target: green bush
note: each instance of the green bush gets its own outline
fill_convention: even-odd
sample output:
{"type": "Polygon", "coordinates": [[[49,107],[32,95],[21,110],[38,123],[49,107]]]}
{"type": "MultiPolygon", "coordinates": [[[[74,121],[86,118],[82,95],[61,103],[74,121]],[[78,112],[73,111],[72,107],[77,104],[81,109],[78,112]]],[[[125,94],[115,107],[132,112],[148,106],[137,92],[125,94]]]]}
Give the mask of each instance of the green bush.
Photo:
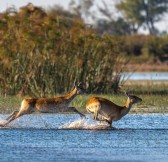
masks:
{"type": "Polygon", "coordinates": [[[168,60],[168,36],[161,36],[143,35],[133,35],[131,36],[124,36],[122,37],[123,43],[123,49],[121,49],[122,53],[125,53],[127,57],[132,56],[141,56],[142,61],[143,60],[146,59],[146,61],[150,60],[151,61],[159,61],[163,62],[168,60]]]}
{"type": "Polygon", "coordinates": [[[43,11],[38,8],[31,9],[25,8],[11,16],[10,13],[5,13],[3,18],[0,21],[0,29],[3,34],[0,41],[1,42],[0,51],[0,89],[2,94],[15,95],[19,95],[44,96],[54,95],[58,93],[64,93],[70,90],[75,80],[84,82],[89,92],[100,93],[110,92],[114,91],[117,92],[119,80],[120,78],[118,74],[114,73],[116,66],[119,73],[122,69],[117,67],[117,59],[119,56],[119,47],[118,49],[119,40],[115,39],[111,36],[107,35],[101,36],[97,35],[92,29],[86,27],[82,21],[78,18],[72,19],[67,19],[63,17],[57,17],[47,16],[43,11]]]}
{"type": "Polygon", "coordinates": [[[125,54],[125,61],[131,56],[139,57],[138,61],[147,61],[150,59],[154,59],[151,61],[165,61],[168,57],[168,36],[159,36],[161,37],[140,35],[126,36],[98,35],[94,30],[86,26],[82,20],[79,17],[59,12],[54,14],[48,15],[40,8],[37,7],[31,6],[24,7],[18,12],[6,12],[1,14],[0,21],[0,93],[7,95],[19,95],[44,96],[54,95],[58,93],[64,93],[70,90],[75,80],[80,81],[84,83],[89,92],[96,93],[106,93],[117,92],[119,87],[120,75],[124,62],[122,58],[123,54],[125,54]]]}

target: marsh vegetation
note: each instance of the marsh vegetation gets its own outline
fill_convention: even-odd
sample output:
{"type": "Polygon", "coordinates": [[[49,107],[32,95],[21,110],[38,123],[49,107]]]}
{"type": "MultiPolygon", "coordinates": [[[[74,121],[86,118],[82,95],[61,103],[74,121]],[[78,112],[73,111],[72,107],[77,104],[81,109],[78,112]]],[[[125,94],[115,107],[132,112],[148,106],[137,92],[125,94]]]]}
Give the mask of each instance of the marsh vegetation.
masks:
{"type": "MultiPolygon", "coordinates": [[[[17,12],[14,8],[10,8],[5,12],[1,13],[0,18],[0,105],[0,109],[1,113],[8,113],[19,108],[21,100],[25,97],[46,97],[55,96],[59,94],[64,94],[71,89],[75,80],[83,82],[90,95],[76,98],[72,104],[83,111],[83,108],[88,98],[94,94],[104,96],[117,103],[123,104],[126,96],[120,90],[121,84],[121,72],[128,70],[129,65],[148,63],[151,64],[162,64],[167,67],[166,61],[168,50],[167,45],[168,36],[144,35],[133,34],[134,35],[98,34],[96,30],[90,26],[85,24],[84,20],[79,15],[71,14],[59,8],[55,10],[46,11],[39,7],[30,4],[23,7],[17,12]]],[[[163,85],[155,86],[132,86],[128,87],[122,83],[122,89],[126,90],[130,90],[141,96],[144,101],[140,107],[148,107],[149,105],[158,107],[157,111],[163,112],[167,111],[166,104],[167,86],[163,85]]]]}
{"type": "MultiPolygon", "coordinates": [[[[154,86],[134,86],[128,87],[130,86],[126,86],[124,87],[132,93],[135,94],[144,100],[139,105],[134,105],[132,109],[131,108],[131,113],[168,113],[168,109],[167,102],[168,104],[168,99],[167,97],[168,93],[167,88],[168,90],[168,85],[158,85],[154,86]]],[[[91,94],[82,96],[78,96],[72,101],[71,106],[75,106],[76,108],[82,112],[86,113],[85,105],[86,103],[89,99],[90,98],[94,96],[99,96],[104,97],[110,100],[119,105],[124,105],[127,98],[123,91],[118,93],[119,94],[91,94]]],[[[23,99],[23,98],[27,97],[29,98],[30,96],[17,97],[15,96],[1,96],[0,99],[0,113],[10,113],[20,108],[20,104],[23,99]]],[[[57,94],[58,97],[61,94],[57,94]]],[[[47,96],[50,97],[52,96],[47,96]]]]}

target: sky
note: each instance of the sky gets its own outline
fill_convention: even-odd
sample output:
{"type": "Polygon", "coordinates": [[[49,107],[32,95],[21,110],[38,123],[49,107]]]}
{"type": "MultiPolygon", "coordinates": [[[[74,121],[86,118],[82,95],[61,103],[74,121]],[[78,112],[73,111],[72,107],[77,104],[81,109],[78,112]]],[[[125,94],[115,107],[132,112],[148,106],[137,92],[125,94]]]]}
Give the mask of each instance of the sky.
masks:
{"type": "Polygon", "coordinates": [[[13,5],[18,9],[19,9],[19,7],[27,5],[29,3],[31,3],[38,6],[45,8],[51,6],[55,5],[53,4],[59,4],[57,5],[64,6],[66,9],[68,6],[68,2],[70,2],[70,0],[0,0],[0,12],[7,10],[5,9],[13,5]]]}
{"type": "Polygon", "coordinates": [[[19,7],[27,5],[29,3],[31,3],[35,5],[40,6],[44,8],[51,6],[54,6],[52,5],[57,4],[65,7],[66,9],[68,6],[68,2],[69,4],[70,0],[0,0],[0,12],[4,11],[9,7],[13,5],[18,9],[19,9],[19,7]]]}
{"type": "MultiPolygon", "coordinates": [[[[7,8],[12,6],[13,5],[18,9],[23,6],[28,5],[26,4],[31,3],[37,6],[39,6],[43,8],[46,8],[54,6],[55,4],[58,5],[59,5],[65,8],[66,9],[68,9],[68,5],[70,1],[71,0],[0,0],[0,12],[2,12],[6,10],[7,8]]],[[[168,16],[164,16],[163,19],[163,21],[156,24],[156,27],[160,29],[160,30],[164,30],[168,32],[168,16]]],[[[95,0],[100,7],[101,4],[101,0],[95,0]]],[[[109,1],[110,5],[108,6],[112,7],[111,2],[114,2],[110,0],[106,0],[107,1],[109,1]]],[[[145,34],[145,32],[142,28],[141,32],[145,34]]],[[[95,12],[94,9],[93,12],[95,12]]],[[[112,10],[114,10],[113,8],[112,10]]]]}

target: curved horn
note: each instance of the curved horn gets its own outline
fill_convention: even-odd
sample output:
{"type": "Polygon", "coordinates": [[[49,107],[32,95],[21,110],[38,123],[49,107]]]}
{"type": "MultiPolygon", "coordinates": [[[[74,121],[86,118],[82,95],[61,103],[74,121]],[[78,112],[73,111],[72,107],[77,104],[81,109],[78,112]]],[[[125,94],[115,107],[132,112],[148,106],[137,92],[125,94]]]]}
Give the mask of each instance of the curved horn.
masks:
{"type": "Polygon", "coordinates": [[[80,82],[79,81],[78,86],[81,86],[83,84],[80,82]]]}
{"type": "Polygon", "coordinates": [[[74,83],[74,87],[78,86],[77,85],[77,81],[75,79],[74,83]]]}

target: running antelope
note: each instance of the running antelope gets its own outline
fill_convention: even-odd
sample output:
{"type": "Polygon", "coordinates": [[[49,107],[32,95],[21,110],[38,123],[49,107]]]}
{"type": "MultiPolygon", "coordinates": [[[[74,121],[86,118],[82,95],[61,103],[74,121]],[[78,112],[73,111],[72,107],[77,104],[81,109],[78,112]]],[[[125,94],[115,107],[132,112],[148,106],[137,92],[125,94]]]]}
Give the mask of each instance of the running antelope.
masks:
{"type": "Polygon", "coordinates": [[[66,111],[70,112],[74,112],[78,113],[82,118],[84,115],[78,111],[75,107],[69,107],[69,105],[71,102],[77,95],[86,93],[86,91],[83,87],[81,83],[80,84],[76,84],[75,82],[73,90],[69,93],[63,96],[51,98],[31,98],[23,99],[22,103],[21,101],[21,106],[19,111],[15,111],[6,119],[7,121],[3,126],[5,126],[11,122],[12,121],[23,115],[28,114],[32,114],[33,112],[48,113],[57,113],[66,111]]]}
{"type": "Polygon", "coordinates": [[[127,114],[130,110],[133,104],[138,103],[142,101],[142,99],[136,96],[130,95],[127,91],[126,93],[127,97],[128,97],[124,106],[119,106],[112,102],[104,98],[98,97],[94,97],[90,99],[86,105],[86,110],[90,113],[94,113],[94,120],[104,121],[108,122],[110,127],[112,127],[112,122],[120,119],[127,114]],[[98,115],[101,115],[102,119],[100,119],[99,120],[98,115]]]}

